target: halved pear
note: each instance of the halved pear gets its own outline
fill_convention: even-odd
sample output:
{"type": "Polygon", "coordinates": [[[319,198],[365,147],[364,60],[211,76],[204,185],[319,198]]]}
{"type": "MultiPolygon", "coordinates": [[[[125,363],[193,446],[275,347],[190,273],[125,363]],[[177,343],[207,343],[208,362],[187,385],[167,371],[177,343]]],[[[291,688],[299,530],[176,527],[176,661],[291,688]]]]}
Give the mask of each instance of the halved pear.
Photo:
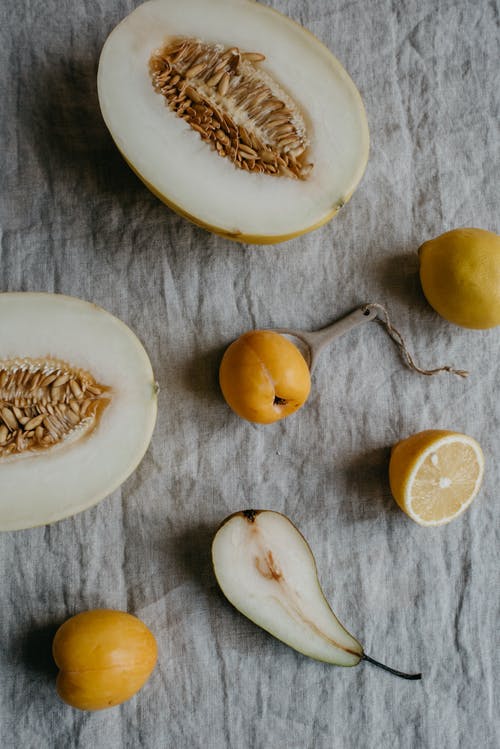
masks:
{"type": "Polygon", "coordinates": [[[224,521],[215,535],[212,547],[212,559],[216,578],[226,598],[242,613],[255,623],[286,644],[305,655],[318,660],[341,666],[355,666],[363,659],[404,678],[419,679],[421,674],[408,675],[378,663],[364,653],[362,645],[341,625],[326,600],[319,583],[314,556],[303,536],[286,516],[273,511],[248,510],[235,513],[224,521]]]}
{"type": "Polygon", "coordinates": [[[138,7],[113,30],[103,47],[98,70],[98,96],[103,117],[119,150],[144,183],[170,207],[202,227],[236,240],[263,244],[284,241],[324,224],[348,201],[364,173],[368,156],[369,140],[367,120],[360,94],[342,65],[320,41],[293,20],[253,0],[151,0],[138,7]],[[167,50],[164,73],[156,80],[150,66],[152,56],[167,50]],[[272,166],[275,176],[263,172],[272,161],[273,142],[280,138],[282,160],[272,166]],[[200,44],[188,67],[182,42],[200,44]],[[288,157],[304,161],[296,175],[288,157]],[[227,55],[225,68],[219,69],[215,55],[227,55]],[[277,138],[268,137],[272,126],[277,138]],[[223,119],[230,115],[233,125],[223,119]],[[293,142],[296,133],[301,143],[293,142]]]}

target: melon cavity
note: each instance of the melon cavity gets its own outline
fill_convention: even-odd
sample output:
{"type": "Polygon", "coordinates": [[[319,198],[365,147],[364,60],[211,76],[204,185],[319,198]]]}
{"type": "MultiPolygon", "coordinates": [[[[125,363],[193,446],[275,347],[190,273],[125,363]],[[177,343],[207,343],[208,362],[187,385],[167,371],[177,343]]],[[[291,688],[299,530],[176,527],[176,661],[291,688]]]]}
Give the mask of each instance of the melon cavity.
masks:
{"type": "Polygon", "coordinates": [[[115,490],[137,466],[149,445],[156,418],[156,386],[149,358],[138,339],[126,325],[99,307],[81,300],[56,294],[0,293],[0,530],[12,530],[50,523],[88,508],[115,490]]]}
{"type": "Polygon", "coordinates": [[[116,144],[133,170],[156,195],[177,212],[205,228],[235,240],[259,243],[277,243],[309,231],[327,222],[350,199],[366,168],[369,140],[366,116],[359,92],[340,63],[314,36],[286,16],[251,0],[152,0],[138,7],[111,32],[101,53],[98,75],[98,93],[102,114],[116,144]]]}
{"type": "Polygon", "coordinates": [[[205,44],[199,40],[181,38],[165,45],[151,57],[150,67],[155,90],[164,96],[170,108],[199,134],[202,140],[212,145],[220,156],[229,158],[236,167],[250,172],[304,179],[308,177],[314,166],[304,158],[309,144],[305,122],[297,105],[272,78],[257,67],[266,57],[260,53],[242,52],[236,47],[227,49],[220,45],[205,44]]]}
{"type": "Polygon", "coordinates": [[[97,383],[91,374],[60,361],[49,358],[34,360],[26,358],[0,362],[0,460],[10,457],[26,456],[41,452],[88,435],[96,428],[102,412],[113,398],[109,387],[97,383]]]}

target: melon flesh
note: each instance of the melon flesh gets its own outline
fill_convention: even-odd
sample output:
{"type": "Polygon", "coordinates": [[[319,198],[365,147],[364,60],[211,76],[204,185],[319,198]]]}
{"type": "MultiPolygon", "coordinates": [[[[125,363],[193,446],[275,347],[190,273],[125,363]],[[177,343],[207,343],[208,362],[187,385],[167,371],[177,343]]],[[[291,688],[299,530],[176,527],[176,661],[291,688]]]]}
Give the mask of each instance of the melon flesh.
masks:
{"type": "Polygon", "coordinates": [[[251,0],[152,0],[140,6],[118,25],[107,39],[100,58],[98,77],[99,100],[104,119],[118,147],[131,166],[152,191],[173,208],[202,226],[232,238],[252,242],[277,242],[306,232],[326,222],[350,198],[365,169],[368,153],[368,129],[364,107],[356,87],[336,58],[311,34],[290,19],[251,0]],[[207,43],[239,48],[243,52],[258,52],[267,56],[261,66],[296,102],[306,122],[310,144],[308,157],[314,166],[309,178],[302,180],[248,173],[236,168],[227,158],[221,158],[180,118],[166,107],[165,98],[154,91],[148,66],[151,54],[175,37],[197,38],[207,43]]]}
{"type": "Polygon", "coordinates": [[[124,323],[95,305],[73,298],[55,294],[1,293],[0,298],[0,362],[29,358],[33,360],[56,359],[66,362],[75,368],[87,370],[97,381],[107,387],[106,398],[110,400],[102,412],[95,428],[89,434],[73,435],[66,441],[43,450],[0,459],[0,530],[11,530],[49,523],[88,508],[116,489],[137,466],[149,445],[156,418],[156,386],[149,358],[136,336],[124,323]]]}

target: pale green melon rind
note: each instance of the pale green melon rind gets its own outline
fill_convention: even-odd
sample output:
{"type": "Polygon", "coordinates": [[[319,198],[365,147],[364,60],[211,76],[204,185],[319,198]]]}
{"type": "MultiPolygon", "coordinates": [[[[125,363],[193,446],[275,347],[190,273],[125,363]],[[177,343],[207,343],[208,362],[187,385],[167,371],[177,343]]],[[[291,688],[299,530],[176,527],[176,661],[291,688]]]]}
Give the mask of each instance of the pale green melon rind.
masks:
{"type": "MultiPolygon", "coordinates": [[[[0,530],[6,531],[17,530],[49,524],[74,515],[92,507],[117,489],[139,465],[150,443],[157,417],[157,387],[148,355],[138,338],[125,323],[96,305],[76,298],[58,294],[22,292],[15,293],[0,293],[0,333],[3,325],[9,325],[9,315],[14,318],[17,304],[25,309],[32,305],[42,312],[45,305],[57,305],[61,314],[61,320],[81,316],[83,320],[90,315],[99,326],[106,325],[113,334],[111,342],[128,360],[129,352],[131,364],[134,368],[140,400],[140,421],[136,434],[119,436],[112,444],[105,445],[107,449],[114,451],[122,449],[125,457],[115,471],[108,474],[104,467],[99,486],[85,496],[74,499],[82,494],[81,483],[96,465],[89,461],[80,473],[75,455],[84,446],[85,459],[92,457],[93,441],[99,433],[99,448],[103,439],[101,434],[112,404],[106,408],[94,435],[56,451],[51,456],[49,449],[45,454],[11,460],[7,463],[0,461],[0,480],[3,490],[0,494],[0,530]],[[58,497],[56,489],[51,497],[44,481],[48,481],[50,489],[50,469],[57,476],[69,455],[76,474],[68,480],[68,493],[58,497]],[[23,470],[30,470],[31,493],[30,497],[16,496],[12,486],[17,474],[10,473],[11,491],[5,489],[9,482],[2,479],[13,470],[18,471],[22,462],[23,470]],[[40,480],[39,493],[33,489],[40,480]],[[40,460],[50,467],[42,469],[40,460]],[[74,489],[74,497],[70,493],[71,485],[74,489]]],[[[0,361],[21,356],[30,356],[31,352],[19,344],[18,348],[6,343],[6,336],[0,336],[0,361]]],[[[58,357],[58,347],[56,341],[50,350],[37,350],[37,356],[52,356],[65,359],[72,365],[86,368],[86,360],[73,357],[58,357]]]]}
{"type": "MultiPolygon", "coordinates": [[[[345,200],[314,225],[292,234],[271,236],[259,235],[253,235],[233,233],[222,228],[209,225],[190,214],[175,204],[163,195],[140,174],[134,166],[127,158],[124,153],[120,151],[124,159],[130,168],[149,190],[154,195],[173,211],[197,226],[209,232],[214,233],[226,239],[244,244],[267,245],[272,245],[282,243],[298,237],[317,229],[329,222],[350,199],[351,195],[345,198],[345,200]]],[[[246,0],[249,2],[255,2],[258,0],[246,0]]],[[[116,143],[118,150],[120,149],[116,143]]]]}

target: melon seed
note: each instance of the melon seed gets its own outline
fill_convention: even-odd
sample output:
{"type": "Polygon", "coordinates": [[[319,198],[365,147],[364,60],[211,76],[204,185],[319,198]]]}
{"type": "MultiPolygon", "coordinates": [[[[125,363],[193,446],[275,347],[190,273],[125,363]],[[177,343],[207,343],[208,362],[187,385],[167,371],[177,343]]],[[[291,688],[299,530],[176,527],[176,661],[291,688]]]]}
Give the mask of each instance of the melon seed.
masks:
{"type": "Polygon", "coordinates": [[[266,57],[258,52],[242,52],[236,47],[225,49],[222,45],[204,43],[196,39],[176,38],[152,55],[149,64],[153,85],[156,91],[164,96],[171,110],[181,117],[221,156],[229,158],[236,167],[254,172],[298,179],[307,179],[312,169],[312,164],[306,162],[309,143],[305,121],[299,107],[272,77],[257,66],[266,57]],[[222,127],[227,139],[221,137],[222,127]]]}
{"type": "Polygon", "coordinates": [[[65,439],[77,430],[80,436],[89,434],[96,426],[103,411],[110,402],[110,389],[96,382],[90,373],[70,366],[56,359],[34,360],[26,358],[0,362],[0,459],[24,452],[41,451],[65,439]]]}

